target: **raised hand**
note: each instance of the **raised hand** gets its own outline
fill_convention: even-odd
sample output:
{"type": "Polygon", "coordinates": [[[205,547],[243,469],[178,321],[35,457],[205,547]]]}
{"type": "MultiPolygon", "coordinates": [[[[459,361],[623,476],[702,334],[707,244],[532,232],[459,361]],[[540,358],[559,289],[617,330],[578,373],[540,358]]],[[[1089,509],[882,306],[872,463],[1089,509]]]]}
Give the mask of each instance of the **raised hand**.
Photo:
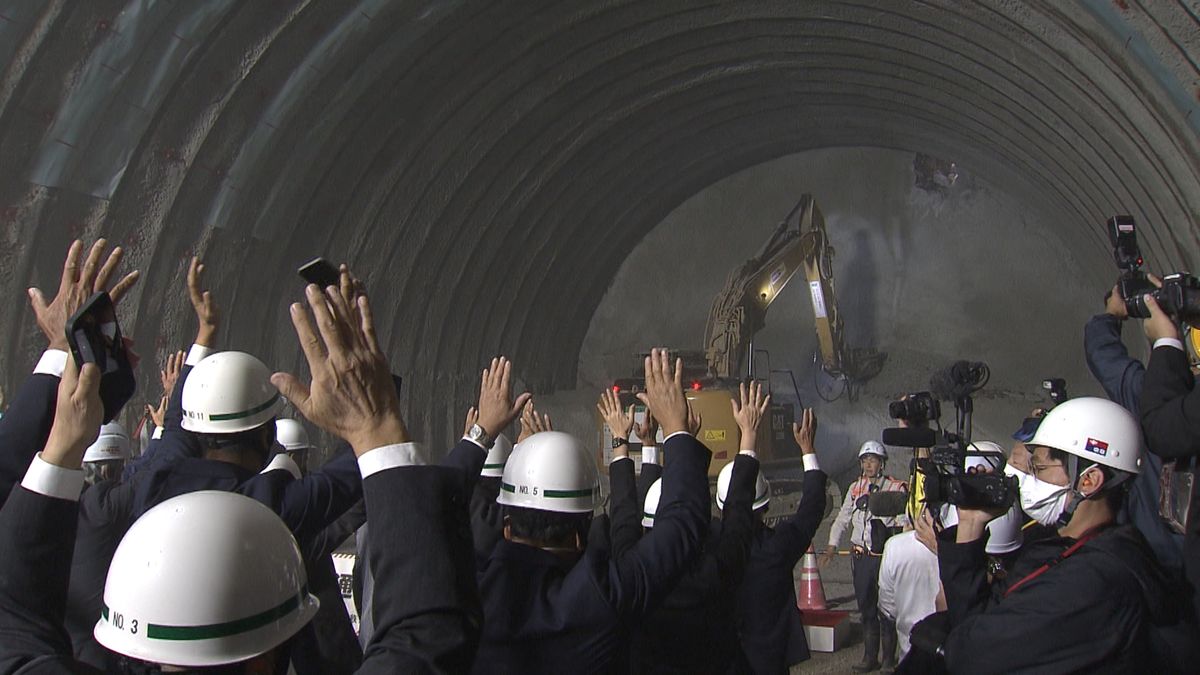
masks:
{"type": "Polygon", "coordinates": [[[161,428],[165,427],[165,415],[169,400],[169,396],[163,395],[160,400],[159,404],[157,408],[151,407],[148,403],[145,407],[146,415],[148,415],[156,427],[161,428]]]}
{"type": "Polygon", "coordinates": [[[309,420],[321,428],[348,441],[357,456],[379,447],[407,442],[410,438],[400,412],[399,402],[386,359],[377,342],[369,301],[364,297],[358,298],[358,323],[353,320],[354,311],[347,306],[338,289],[323,292],[313,283],[306,288],[307,310],[298,302],[290,307],[292,321],[312,374],[312,382],[308,386],[289,373],[274,373],[271,381],[290,402],[309,420]],[[316,319],[316,331],[311,317],[316,319]]]}
{"type": "Polygon", "coordinates": [[[521,413],[526,404],[533,396],[528,393],[521,393],[514,402],[512,398],[511,379],[511,362],[502,356],[493,359],[489,367],[483,371],[478,408],[479,412],[478,423],[492,440],[513,422],[521,413]]]}
{"type": "Polygon", "coordinates": [[[60,286],[54,299],[48,303],[40,289],[32,287],[27,290],[37,324],[47,338],[50,349],[68,350],[66,335],[66,323],[94,293],[107,290],[113,303],[117,304],[138,279],[139,271],[130,272],[109,289],[108,285],[123,256],[123,248],[115,247],[101,266],[100,260],[108,243],[103,238],[95,242],[81,268],[80,262],[83,246],[82,240],[75,240],[69,248],[60,279],[60,286]]]}
{"type": "Polygon", "coordinates": [[[537,433],[553,430],[550,418],[548,414],[540,415],[535,409],[531,399],[525,405],[522,411],[520,421],[520,433],[518,439],[518,443],[522,442],[529,437],[537,433]]]}
{"type": "Polygon", "coordinates": [[[698,435],[702,427],[702,415],[692,407],[691,402],[687,402],[687,432],[694,437],[698,435]]]}
{"type": "Polygon", "coordinates": [[[201,287],[201,276],[206,268],[195,255],[190,262],[187,278],[188,295],[198,320],[198,328],[195,343],[202,346],[213,347],[215,343],[215,338],[219,325],[220,311],[210,292],[201,287]]]}
{"type": "Polygon", "coordinates": [[[801,455],[816,454],[815,439],[817,427],[817,419],[814,412],[810,407],[803,410],[800,423],[793,423],[793,432],[794,438],[801,450],[801,455]]]}
{"type": "Polygon", "coordinates": [[[647,409],[647,411],[643,418],[642,422],[636,423],[635,428],[636,433],[643,445],[650,446],[655,445],[657,441],[658,423],[647,409]]]}
{"type": "Polygon", "coordinates": [[[70,469],[79,469],[82,465],[83,456],[88,446],[96,440],[104,416],[104,407],[99,394],[101,374],[95,364],[86,363],[80,371],[69,354],[63,376],[59,384],[54,422],[42,454],[42,459],[51,464],[70,469]]]}
{"type": "Polygon", "coordinates": [[[176,385],[185,361],[185,353],[182,351],[178,351],[172,354],[168,354],[165,367],[160,373],[160,379],[163,389],[164,397],[168,397],[173,392],[176,385]]]}
{"type": "Polygon", "coordinates": [[[739,384],[739,400],[730,400],[734,417],[741,434],[741,449],[749,450],[754,448],[758,428],[769,407],[770,395],[763,396],[761,384],[757,381],[752,381],[748,386],[744,383],[739,384]]]}
{"type": "Polygon", "coordinates": [[[684,396],[682,385],[682,359],[677,360],[674,371],[670,368],[668,350],[654,348],[644,361],[646,392],[636,395],[647,406],[649,414],[653,414],[662,424],[664,434],[668,436],[679,431],[688,431],[689,406],[684,396]]]}
{"type": "Polygon", "coordinates": [[[467,437],[471,429],[478,423],[479,415],[476,407],[472,406],[468,410],[465,418],[464,425],[463,437],[467,437]]]}
{"type": "Polygon", "coordinates": [[[614,438],[628,439],[634,424],[633,412],[635,407],[631,404],[627,410],[623,410],[616,392],[606,388],[601,395],[597,408],[614,438]]]}

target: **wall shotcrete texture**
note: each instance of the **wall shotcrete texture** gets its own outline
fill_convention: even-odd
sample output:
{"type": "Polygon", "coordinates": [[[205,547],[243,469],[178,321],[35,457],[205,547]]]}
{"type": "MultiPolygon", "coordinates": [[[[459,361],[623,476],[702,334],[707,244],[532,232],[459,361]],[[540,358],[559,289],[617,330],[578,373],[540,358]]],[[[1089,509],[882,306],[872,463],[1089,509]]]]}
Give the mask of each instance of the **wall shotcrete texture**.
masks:
{"type": "MultiPolygon", "coordinates": [[[[224,306],[223,347],[249,350],[277,369],[303,369],[285,307],[301,295],[295,267],[317,254],[349,263],[367,279],[394,368],[405,375],[407,414],[417,435],[439,446],[455,434],[485,358],[502,351],[515,359],[522,381],[541,394],[605,379],[606,360],[628,350],[628,334],[597,337],[616,312],[604,299],[631,253],[671,251],[661,237],[687,231],[677,219],[715,213],[682,251],[706,241],[729,247],[728,261],[704,257],[712,276],[687,275],[696,295],[647,308],[622,302],[619,314],[637,327],[652,317],[666,324],[663,340],[696,335],[712,292],[802,191],[813,192],[837,225],[839,289],[855,300],[850,335],[900,354],[953,359],[975,340],[985,341],[1004,386],[1017,391],[1061,361],[1079,378],[1078,325],[1111,275],[1102,221],[1115,212],[1137,216],[1148,261],[1162,271],[1198,261],[1197,17],[1191,3],[1175,1],[656,1],[275,0],[265,1],[2,0],[0,15],[0,290],[10,299],[0,321],[0,397],[12,393],[44,345],[25,303],[25,287],[53,288],[69,239],[104,236],[125,247],[144,277],[121,308],[122,321],[150,360],[188,344],[195,326],[181,288],[187,255],[203,254],[214,294],[224,306]],[[916,152],[956,161],[975,189],[917,204],[902,169],[916,152]],[[686,200],[731,175],[727,199],[764,199],[761,205],[686,200]],[[841,182],[832,181],[792,156],[825,158],[841,182]],[[996,328],[956,322],[963,311],[1009,324],[996,328]],[[1047,323],[1040,347],[1018,309],[1047,323]],[[987,257],[986,275],[971,275],[963,252],[987,257]],[[770,179],[771,166],[804,179],[785,186],[770,179]],[[907,311],[927,308],[929,336],[907,311]],[[826,148],[883,148],[808,154],[826,148]],[[749,175],[768,184],[738,186],[749,175]]],[[[812,329],[795,307],[775,310],[765,335],[777,362],[802,369],[812,329]]],[[[881,380],[872,391],[893,393],[911,385],[881,380]]],[[[156,377],[145,368],[141,390],[154,392],[156,377]]]]}

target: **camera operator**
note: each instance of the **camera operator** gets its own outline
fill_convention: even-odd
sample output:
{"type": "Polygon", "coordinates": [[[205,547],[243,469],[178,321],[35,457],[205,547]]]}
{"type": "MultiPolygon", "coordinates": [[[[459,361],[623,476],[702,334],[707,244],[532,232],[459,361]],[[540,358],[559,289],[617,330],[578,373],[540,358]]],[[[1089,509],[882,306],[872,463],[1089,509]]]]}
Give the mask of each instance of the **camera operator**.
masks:
{"type": "Polygon", "coordinates": [[[847,526],[851,526],[852,569],[856,599],[864,627],[864,660],[851,668],[856,672],[869,672],[880,668],[879,652],[882,638],[883,665],[890,668],[895,666],[896,636],[894,625],[889,621],[881,623],[877,608],[879,570],[884,543],[872,529],[872,521],[881,522],[885,527],[895,528],[903,525],[904,516],[883,519],[875,518],[867,508],[868,497],[876,491],[907,491],[907,484],[884,474],[887,458],[887,449],[879,441],[869,440],[862,445],[858,453],[861,472],[860,477],[848,487],[845,499],[832,526],[822,565],[826,564],[834,555],[847,526]]]}
{"type": "MultiPolygon", "coordinates": [[[[1089,370],[1104,389],[1109,398],[1137,415],[1146,369],[1140,361],[1131,357],[1121,338],[1122,323],[1128,318],[1128,310],[1116,284],[1105,296],[1105,312],[1092,317],[1085,326],[1084,337],[1085,354],[1089,370]]],[[[1183,536],[1171,530],[1161,516],[1159,506],[1160,494],[1159,477],[1162,473],[1163,461],[1156,454],[1145,454],[1141,471],[1131,486],[1127,507],[1128,517],[1144,535],[1161,562],[1172,572],[1180,572],[1182,568],[1183,536]]],[[[1158,278],[1148,275],[1152,283],[1158,283],[1158,278]]]]}
{"type": "MultiPolygon", "coordinates": [[[[1023,497],[1049,504],[1057,529],[1053,535],[1025,543],[1000,587],[989,589],[985,559],[985,525],[1008,509],[1002,507],[980,508],[958,506],[958,526],[938,543],[938,562],[948,610],[948,634],[942,648],[949,672],[1000,673],[1028,670],[1071,672],[1102,669],[1113,672],[1164,672],[1171,669],[1155,660],[1166,654],[1155,646],[1158,627],[1174,623],[1171,585],[1142,535],[1134,526],[1115,523],[1129,485],[1139,469],[1140,431],[1132,413],[1105,399],[1086,397],[1069,400],[1048,412],[1029,444],[1032,476],[1022,484],[1023,497]]],[[[912,635],[916,643],[920,623],[912,635]]]]}
{"type": "MultiPolygon", "coordinates": [[[[1195,458],[1200,452],[1200,394],[1195,387],[1195,379],[1189,367],[1176,321],[1164,312],[1152,296],[1146,295],[1145,301],[1150,314],[1143,327],[1153,346],[1144,380],[1141,404],[1141,422],[1149,450],[1165,460],[1174,460],[1177,464],[1195,458]]],[[[1196,613],[1200,616],[1200,595],[1196,591],[1200,586],[1200,519],[1187,517],[1184,549],[1183,568],[1190,586],[1189,590],[1196,613]]],[[[1200,495],[1193,484],[1188,514],[1200,513],[1200,495]]]]}

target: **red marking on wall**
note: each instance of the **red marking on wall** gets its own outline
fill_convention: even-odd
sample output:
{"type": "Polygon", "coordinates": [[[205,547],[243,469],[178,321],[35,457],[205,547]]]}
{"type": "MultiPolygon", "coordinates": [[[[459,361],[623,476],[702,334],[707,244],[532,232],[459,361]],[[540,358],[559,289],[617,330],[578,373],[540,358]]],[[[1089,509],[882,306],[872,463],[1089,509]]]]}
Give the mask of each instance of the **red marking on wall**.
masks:
{"type": "Polygon", "coordinates": [[[161,155],[164,160],[170,163],[182,163],[182,157],[176,148],[165,148],[161,151],[161,155]]]}
{"type": "Polygon", "coordinates": [[[1127,0],[1113,0],[1113,4],[1121,10],[1124,11],[1129,11],[1129,6],[1127,0]]]}
{"type": "Polygon", "coordinates": [[[21,210],[15,206],[8,206],[0,210],[0,221],[7,222],[15,221],[21,210]]]}

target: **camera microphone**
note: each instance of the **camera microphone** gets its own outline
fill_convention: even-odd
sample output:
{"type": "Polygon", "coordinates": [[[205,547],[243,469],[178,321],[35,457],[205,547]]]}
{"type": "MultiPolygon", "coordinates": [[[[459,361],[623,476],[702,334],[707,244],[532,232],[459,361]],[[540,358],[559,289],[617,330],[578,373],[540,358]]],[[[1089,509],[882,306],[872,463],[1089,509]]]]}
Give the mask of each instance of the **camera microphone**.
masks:
{"type": "Polygon", "coordinates": [[[886,445],[916,448],[932,447],[937,444],[937,435],[934,430],[926,428],[885,428],[882,432],[882,442],[886,445]]]}

